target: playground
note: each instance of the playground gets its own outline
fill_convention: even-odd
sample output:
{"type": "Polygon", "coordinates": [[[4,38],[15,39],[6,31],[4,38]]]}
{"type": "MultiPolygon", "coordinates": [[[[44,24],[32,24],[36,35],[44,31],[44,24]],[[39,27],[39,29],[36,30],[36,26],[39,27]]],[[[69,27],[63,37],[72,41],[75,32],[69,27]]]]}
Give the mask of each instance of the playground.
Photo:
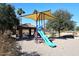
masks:
{"type": "Polygon", "coordinates": [[[78,6],[79,4],[64,4],[66,6],[63,6],[63,4],[49,4],[50,3],[44,4],[40,4],[42,3],[37,4],[33,3],[34,4],[20,4],[16,3],[18,4],[0,4],[0,41],[1,39],[0,43],[1,47],[0,45],[0,55],[3,56],[15,56],[13,55],[20,56],[77,56],[79,55],[78,51],[79,53],[79,25],[78,21],[79,23],[78,17],[79,13],[77,11],[79,10],[75,7],[73,6],[78,6]],[[64,8],[68,10],[63,10],[64,8]],[[72,9],[75,8],[75,10],[72,9]],[[34,6],[36,7],[33,7],[34,6]],[[71,7],[72,6],[74,7],[71,7]]]}
{"type": "MultiPolygon", "coordinates": [[[[31,29],[34,29],[34,35],[33,33],[34,39],[38,44],[38,42],[40,39],[42,43],[43,42],[47,44],[48,46],[54,48],[52,47],[56,47],[56,43],[52,42],[52,40],[49,40],[51,39],[47,37],[45,33],[46,29],[45,25],[45,21],[46,19],[49,20],[54,18],[56,17],[52,16],[51,10],[43,11],[44,12],[39,12],[36,10],[34,10],[33,14],[26,15],[20,16],[22,17],[29,18],[36,21],[36,27],[35,28],[33,27],[24,27],[22,25],[18,26],[19,34],[19,39],[23,39],[23,35],[22,30],[23,28],[26,29],[30,30],[29,31],[29,38],[30,40],[32,35],[31,34],[31,29]]],[[[33,39],[33,38],[32,37],[32,39],[33,39]]]]}
{"type": "Polygon", "coordinates": [[[79,50],[79,44],[78,46],[79,42],[79,39],[78,41],[79,38],[76,39],[74,38],[69,38],[68,40],[55,38],[51,38],[53,39],[51,41],[50,38],[47,37],[45,33],[46,30],[45,25],[45,19],[49,19],[48,20],[52,18],[54,18],[54,16],[52,16],[50,10],[41,12],[37,12],[35,9],[34,14],[31,14],[22,16],[22,17],[29,18],[30,18],[36,21],[36,27],[27,27],[19,26],[18,28],[20,37],[18,38],[22,40],[17,41],[17,42],[21,47],[21,54],[19,55],[28,56],[67,56],[71,55],[69,56],[75,55],[73,56],[78,55],[79,55],[79,52],[78,54],[79,50]],[[28,29],[29,30],[29,34],[27,39],[28,39],[28,40],[27,42],[26,37],[23,41],[23,34],[22,33],[23,29],[28,29]],[[31,33],[31,29],[32,29],[34,34],[32,36],[31,33]],[[31,39],[33,40],[29,40],[30,39],[31,39]],[[40,42],[41,40],[41,44],[40,42]],[[77,44],[74,44],[75,43],[77,44]]]}

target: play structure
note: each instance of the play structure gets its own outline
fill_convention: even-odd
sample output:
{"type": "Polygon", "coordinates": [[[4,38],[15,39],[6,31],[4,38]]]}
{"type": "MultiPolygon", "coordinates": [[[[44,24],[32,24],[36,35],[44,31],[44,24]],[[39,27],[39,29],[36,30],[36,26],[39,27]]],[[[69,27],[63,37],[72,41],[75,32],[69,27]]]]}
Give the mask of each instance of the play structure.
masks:
{"type": "Polygon", "coordinates": [[[52,16],[51,10],[43,11],[44,12],[39,12],[36,10],[32,13],[34,14],[25,15],[21,17],[29,18],[36,21],[36,25],[35,38],[36,40],[40,39],[37,37],[40,36],[45,43],[49,46],[52,47],[56,47],[56,43],[50,41],[47,36],[46,37],[44,30],[45,32],[45,20],[49,20],[54,18],[54,16],[52,16]],[[38,34],[39,34],[39,35],[38,36],[38,34]]]}

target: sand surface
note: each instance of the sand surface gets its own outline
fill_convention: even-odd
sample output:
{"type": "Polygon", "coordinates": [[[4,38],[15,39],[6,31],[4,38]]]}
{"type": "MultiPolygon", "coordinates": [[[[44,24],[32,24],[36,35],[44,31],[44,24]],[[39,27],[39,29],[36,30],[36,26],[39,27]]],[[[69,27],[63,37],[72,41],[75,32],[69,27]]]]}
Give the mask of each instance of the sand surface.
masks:
{"type": "Polygon", "coordinates": [[[79,56],[79,40],[72,39],[62,40],[58,40],[58,39],[54,41],[57,45],[57,47],[56,48],[52,48],[45,44],[46,43],[36,44],[34,40],[28,41],[24,40],[20,41],[18,41],[19,44],[22,48],[21,52],[23,52],[26,57],[27,55],[30,56],[30,55],[33,56],[79,56]]]}

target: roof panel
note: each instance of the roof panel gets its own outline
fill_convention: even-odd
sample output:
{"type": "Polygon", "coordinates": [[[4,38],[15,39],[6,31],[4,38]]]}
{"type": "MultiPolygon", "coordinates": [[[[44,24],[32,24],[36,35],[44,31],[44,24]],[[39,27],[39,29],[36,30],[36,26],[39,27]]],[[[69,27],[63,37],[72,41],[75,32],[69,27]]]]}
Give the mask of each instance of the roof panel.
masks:
{"type": "Polygon", "coordinates": [[[55,18],[52,14],[51,11],[45,11],[43,12],[39,12],[36,14],[31,14],[23,16],[23,17],[28,18],[35,20],[38,20],[36,19],[40,20],[39,19],[42,20],[49,20],[55,18]]]}

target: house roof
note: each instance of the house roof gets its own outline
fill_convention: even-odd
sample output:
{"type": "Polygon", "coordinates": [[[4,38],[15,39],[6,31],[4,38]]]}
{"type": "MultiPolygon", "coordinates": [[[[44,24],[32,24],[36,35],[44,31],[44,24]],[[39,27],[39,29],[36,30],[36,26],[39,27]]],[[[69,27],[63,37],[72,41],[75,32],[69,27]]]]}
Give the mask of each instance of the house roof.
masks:
{"type": "Polygon", "coordinates": [[[25,23],[27,24],[23,24],[17,27],[17,29],[36,29],[36,27],[30,23],[25,23]]]}

